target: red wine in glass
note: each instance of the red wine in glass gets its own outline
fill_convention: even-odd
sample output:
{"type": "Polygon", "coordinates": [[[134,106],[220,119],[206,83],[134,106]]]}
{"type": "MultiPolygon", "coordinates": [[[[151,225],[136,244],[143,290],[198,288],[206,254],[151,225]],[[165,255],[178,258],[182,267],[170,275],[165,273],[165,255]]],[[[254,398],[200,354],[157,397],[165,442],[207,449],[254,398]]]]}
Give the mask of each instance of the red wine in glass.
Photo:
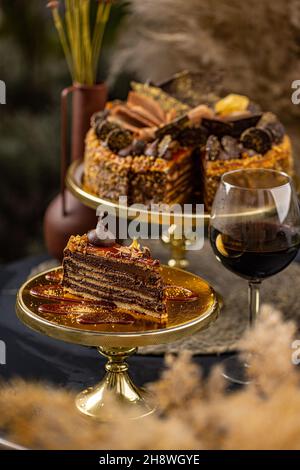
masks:
{"type": "Polygon", "coordinates": [[[254,223],[252,226],[251,222],[238,224],[228,228],[229,235],[222,233],[217,229],[211,226],[210,233],[210,239],[213,250],[216,256],[227,269],[244,278],[251,281],[262,280],[278,273],[284,269],[293,261],[297,254],[300,246],[300,237],[299,233],[289,226],[279,225],[263,222],[254,223]],[[243,238],[240,234],[248,235],[243,238]]]}
{"type": "MultiPolygon", "coordinates": [[[[261,281],[282,271],[294,260],[300,247],[300,214],[298,198],[290,178],[287,174],[275,170],[257,169],[248,169],[229,172],[224,174],[215,197],[210,217],[209,234],[211,245],[216,257],[224,267],[248,281],[249,285],[249,324],[253,324],[259,312],[259,288],[261,281]]],[[[230,365],[230,358],[227,364],[228,371],[224,374],[229,380],[239,383],[249,383],[244,374],[248,364],[238,365],[234,359],[230,365]]]]}

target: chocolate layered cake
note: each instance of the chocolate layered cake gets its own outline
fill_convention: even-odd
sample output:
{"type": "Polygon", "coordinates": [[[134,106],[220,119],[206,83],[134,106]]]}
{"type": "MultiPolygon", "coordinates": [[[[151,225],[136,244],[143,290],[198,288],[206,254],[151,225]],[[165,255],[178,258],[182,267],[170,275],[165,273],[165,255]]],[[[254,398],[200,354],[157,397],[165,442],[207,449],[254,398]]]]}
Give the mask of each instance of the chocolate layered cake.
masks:
{"type": "Polygon", "coordinates": [[[71,236],[64,251],[63,268],[63,288],[68,293],[88,299],[98,301],[107,301],[112,303],[119,309],[125,310],[137,317],[162,323],[166,321],[167,315],[164,293],[164,285],[159,261],[152,258],[148,247],[141,248],[135,240],[130,247],[121,246],[110,239],[103,239],[97,235],[97,231],[93,230],[86,235],[80,236],[71,236]]]}
{"type": "Polygon", "coordinates": [[[157,87],[135,83],[125,103],[117,101],[108,104],[106,110],[97,114],[92,117],[91,126],[86,138],[86,145],[84,161],[84,174],[83,187],[89,192],[102,198],[117,202],[120,196],[127,196],[129,204],[136,203],[142,203],[148,206],[152,203],[163,203],[172,204],[191,200],[193,189],[192,179],[195,172],[195,162],[193,156],[194,147],[205,144],[207,136],[206,128],[191,124],[200,120],[201,116],[211,117],[212,111],[206,106],[200,106],[190,115],[188,106],[167,94],[157,87]]]}
{"type": "Polygon", "coordinates": [[[222,174],[230,170],[245,168],[266,168],[284,171],[292,176],[293,168],[291,143],[282,124],[273,113],[263,111],[246,96],[233,94],[220,98],[211,93],[204,97],[186,72],[158,86],[134,83],[126,102],[117,101],[109,103],[104,111],[92,116],[91,127],[87,135],[84,163],[84,188],[89,192],[102,198],[117,202],[120,196],[127,196],[129,204],[138,203],[147,205],[161,203],[169,204],[191,202],[204,203],[209,211],[222,174]]]}

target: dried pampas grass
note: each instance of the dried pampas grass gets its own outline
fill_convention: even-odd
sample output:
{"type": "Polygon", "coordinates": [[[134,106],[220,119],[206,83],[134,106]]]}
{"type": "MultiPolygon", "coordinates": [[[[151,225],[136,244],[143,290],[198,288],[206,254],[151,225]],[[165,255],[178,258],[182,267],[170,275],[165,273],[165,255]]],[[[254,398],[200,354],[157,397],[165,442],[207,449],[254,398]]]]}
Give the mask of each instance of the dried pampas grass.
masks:
{"type": "Polygon", "coordinates": [[[300,406],[299,371],[291,362],[291,346],[295,332],[295,324],[283,322],[279,313],[264,305],[261,318],[256,328],[241,340],[243,354],[251,354],[251,374],[254,380],[252,385],[231,393],[225,392],[226,385],[219,366],[215,368],[207,379],[203,378],[197,366],[193,363],[189,354],[183,353],[177,359],[169,355],[166,359],[166,368],[158,382],[150,385],[151,390],[155,393],[160,412],[142,420],[128,421],[126,413],[114,403],[111,407],[120,418],[117,424],[101,424],[82,417],[75,411],[73,394],[64,390],[56,390],[47,386],[16,381],[8,385],[3,383],[0,390],[0,428],[6,437],[26,447],[38,449],[257,449],[300,449],[300,406]]]}
{"type": "Polygon", "coordinates": [[[224,72],[224,89],[247,94],[267,109],[280,113],[287,121],[291,115],[299,116],[300,108],[291,103],[291,82],[300,77],[300,4],[299,0],[277,0],[273,2],[266,0],[251,0],[244,2],[237,0],[131,0],[129,15],[121,31],[112,64],[110,78],[111,82],[123,71],[131,72],[142,80],[151,79],[158,82],[181,70],[188,69],[192,71],[205,71],[208,83],[215,73],[224,72]]]}

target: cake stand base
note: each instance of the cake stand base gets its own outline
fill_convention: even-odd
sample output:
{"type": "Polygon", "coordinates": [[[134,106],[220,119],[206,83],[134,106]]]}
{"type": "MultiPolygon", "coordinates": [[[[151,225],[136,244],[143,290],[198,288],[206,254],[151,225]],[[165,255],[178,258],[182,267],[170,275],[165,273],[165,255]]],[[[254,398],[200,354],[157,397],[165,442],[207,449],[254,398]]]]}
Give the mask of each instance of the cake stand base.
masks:
{"type": "Polygon", "coordinates": [[[126,362],[127,357],[133,354],[137,348],[108,348],[98,347],[98,352],[109,360],[105,366],[106,373],[102,381],[98,384],[85,390],[78,395],[76,399],[76,407],[82,413],[88,416],[105,422],[118,420],[117,415],[112,412],[114,402],[119,403],[123,406],[129,419],[135,419],[147,416],[155,411],[155,407],[151,404],[151,394],[145,390],[134,385],[128,373],[128,365],[126,362]]]}

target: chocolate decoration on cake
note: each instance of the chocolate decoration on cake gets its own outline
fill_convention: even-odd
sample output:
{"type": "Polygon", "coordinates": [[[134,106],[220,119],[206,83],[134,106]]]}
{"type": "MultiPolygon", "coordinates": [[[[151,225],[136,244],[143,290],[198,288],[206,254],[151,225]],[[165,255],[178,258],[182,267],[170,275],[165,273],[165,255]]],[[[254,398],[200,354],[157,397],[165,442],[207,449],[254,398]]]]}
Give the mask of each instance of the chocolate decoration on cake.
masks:
{"type": "Polygon", "coordinates": [[[93,114],[91,118],[91,125],[95,130],[97,126],[98,125],[102,122],[107,118],[109,114],[109,110],[108,109],[104,109],[106,110],[103,110],[93,114]]]}
{"type": "Polygon", "coordinates": [[[158,147],[158,156],[163,159],[172,144],[172,139],[171,135],[167,135],[163,137],[163,139],[159,142],[158,147]]]}
{"type": "Polygon", "coordinates": [[[278,144],[283,140],[285,133],[285,129],[283,125],[282,124],[273,113],[269,112],[263,114],[257,125],[260,128],[269,131],[272,137],[273,142],[277,144],[278,144]]]}
{"type": "Polygon", "coordinates": [[[104,214],[100,214],[97,225],[96,229],[90,230],[87,235],[88,241],[91,245],[102,247],[110,247],[115,245],[116,243],[115,237],[107,228],[104,224],[103,221],[104,214]]]}
{"type": "Polygon", "coordinates": [[[106,139],[106,142],[110,150],[117,153],[118,152],[122,149],[128,147],[132,142],[132,134],[130,131],[119,128],[120,129],[115,129],[111,131],[108,135],[106,139]]]}
{"type": "Polygon", "coordinates": [[[207,74],[205,69],[200,72],[192,72],[187,70],[179,72],[157,85],[164,90],[164,91],[178,100],[192,107],[196,106],[199,104],[215,101],[220,87],[221,72],[219,71],[207,74]]]}
{"type": "Polygon", "coordinates": [[[132,155],[135,156],[139,156],[144,154],[146,147],[146,142],[142,140],[134,140],[132,144],[132,155]]]}
{"type": "Polygon", "coordinates": [[[202,121],[202,126],[204,126],[207,130],[209,135],[214,135],[218,137],[222,137],[224,135],[230,135],[232,131],[233,127],[232,123],[219,119],[215,119],[203,118],[202,121]]]}
{"type": "Polygon", "coordinates": [[[176,139],[176,138],[183,128],[189,123],[189,119],[187,115],[184,115],[163,126],[163,127],[158,128],[155,133],[155,137],[161,139],[166,135],[170,135],[172,138],[176,139]]]}
{"type": "Polygon", "coordinates": [[[118,155],[122,157],[126,157],[130,155],[133,155],[133,145],[131,144],[126,147],[120,150],[119,149],[118,155]]]}
{"type": "Polygon", "coordinates": [[[271,149],[272,145],[272,140],[270,132],[257,127],[252,127],[243,132],[241,137],[241,141],[244,147],[249,148],[255,150],[259,154],[264,154],[271,149]]]}
{"type": "Polygon", "coordinates": [[[204,145],[207,139],[207,135],[208,133],[206,128],[202,126],[198,126],[196,127],[187,127],[182,130],[177,137],[178,142],[183,146],[186,147],[193,147],[200,146],[204,145]]]}
{"type": "Polygon", "coordinates": [[[152,142],[147,144],[145,151],[145,156],[156,157],[157,157],[158,153],[158,147],[159,139],[157,139],[152,142]]]}
{"type": "Polygon", "coordinates": [[[219,140],[216,136],[212,135],[208,138],[206,145],[206,151],[207,159],[211,161],[219,160],[218,159],[220,154],[222,150],[221,144],[219,140]]]}
{"type": "Polygon", "coordinates": [[[262,113],[258,114],[242,113],[244,114],[233,115],[235,116],[230,116],[226,119],[233,125],[230,135],[233,137],[238,137],[247,129],[251,127],[255,127],[259,121],[262,116],[262,113]]]}
{"type": "Polygon", "coordinates": [[[97,136],[100,140],[105,141],[107,138],[110,132],[117,129],[121,129],[120,128],[116,123],[105,120],[104,121],[100,121],[96,126],[95,131],[97,136]]]}
{"type": "Polygon", "coordinates": [[[218,159],[220,161],[227,161],[232,159],[233,158],[231,154],[228,153],[224,150],[222,148],[219,154],[218,159]]]}
{"type": "Polygon", "coordinates": [[[224,150],[230,157],[231,158],[240,158],[241,148],[238,141],[234,138],[230,136],[223,136],[221,140],[221,144],[224,150]]]}

